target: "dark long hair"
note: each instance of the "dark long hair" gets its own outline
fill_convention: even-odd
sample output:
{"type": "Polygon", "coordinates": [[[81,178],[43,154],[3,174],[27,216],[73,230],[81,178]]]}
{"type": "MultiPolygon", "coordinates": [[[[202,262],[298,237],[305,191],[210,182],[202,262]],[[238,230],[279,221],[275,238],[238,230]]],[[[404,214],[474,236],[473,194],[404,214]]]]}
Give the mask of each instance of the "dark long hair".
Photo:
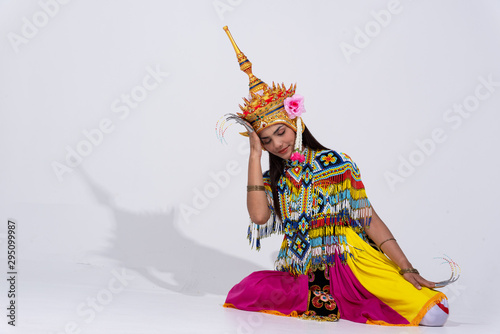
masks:
{"type": "MultiPolygon", "coordinates": [[[[269,153],[269,162],[270,182],[273,195],[273,201],[275,212],[281,220],[282,216],[279,203],[279,199],[277,189],[277,184],[280,178],[283,174],[285,165],[285,160],[273,154],[269,153]]],[[[305,125],[304,125],[304,130],[302,134],[302,142],[303,146],[313,150],[327,150],[327,148],[317,141],[305,125]]]]}

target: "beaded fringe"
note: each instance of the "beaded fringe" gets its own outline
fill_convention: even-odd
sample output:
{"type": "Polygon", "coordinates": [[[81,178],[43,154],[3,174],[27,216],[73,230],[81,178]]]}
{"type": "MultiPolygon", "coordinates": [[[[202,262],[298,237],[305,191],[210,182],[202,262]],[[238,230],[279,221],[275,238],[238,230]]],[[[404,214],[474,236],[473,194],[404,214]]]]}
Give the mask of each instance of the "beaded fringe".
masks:
{"type": "MultiPolygon", "coordinates": [[[[296,211],[302,206],[302,211],[307,210],[310,239],[322,237],[323,250],[322,254],[333,258],[334,251],[342,251],[341,259],[345,260],[346,253],[345,246],[341,245],[334,230],[335,226],[349,226],[364,239],[364,229],[368,227],[371,221],[372,211],[371,205],[366,195],[364,186],[359,177],[359,171],[356,166],[347,156],[343,155],[345,164],[340,168],[328,170],[324,173],[320,173],[314,181],[314,185],[313,193],[309,194],[307,189],[303,185],[303,180],[285,176],[284,181],[286,189],[285,194],[280,193],[280,209],[284,216],[288,216],[293,221],[297,221],[303,213],[296,211]],[[317,203],[320,198],[323,202],[322,207],[317,203]]],[[[266,193],[271,214],[266,224],[260,225],[250,222],[247,233],[247,237],[251,246],[259,250],[261,246],[260,239],[268,237],[273,234],[283,234],[284,225],[275,212],[273,206],[272,194],[269,183],[265,179],[266,193]]],[[[294,261],[283,265],[289,266],[301,271],[306,268],[301,268],[301,263],[294,261]]],[[[312,242],[312,255],[316,257],[320,256],[319,251],[313,247],[316,243],[312,242]]],[[[311,150],[307,158],[308,163],[313,157],[311,150]]],[[[313,185],[309,184],[308,188],[313,185]]],[[[331,259],[327,259],[329,263],[331,259]]]]}

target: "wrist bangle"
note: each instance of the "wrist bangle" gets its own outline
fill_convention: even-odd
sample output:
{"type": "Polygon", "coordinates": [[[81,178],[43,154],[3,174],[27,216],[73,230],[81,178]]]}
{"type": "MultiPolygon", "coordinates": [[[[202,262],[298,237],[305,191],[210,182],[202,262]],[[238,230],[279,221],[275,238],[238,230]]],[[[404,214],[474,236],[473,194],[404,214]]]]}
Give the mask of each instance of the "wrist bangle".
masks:
{"type": "Polygon", "coordinates": [[[406,273],[414,273],[419,274],[418,270],[414,268],[407,268],[405,269],[400,269],[399,274],[402,275],[406,273]]]}
{"type": "Polygon", "coordinates": [[[396,239],[394,238],[389,238],[385,240],[378,246],[381,250],[382,245],[386,242],[392,240],[396,241],[396,239]]]}
{"type": "Polygon", "coordinates": [[[261,185],[248,185],[247,188],[247,192],[254,191],[265,191],[265,187],[261,185]]]}

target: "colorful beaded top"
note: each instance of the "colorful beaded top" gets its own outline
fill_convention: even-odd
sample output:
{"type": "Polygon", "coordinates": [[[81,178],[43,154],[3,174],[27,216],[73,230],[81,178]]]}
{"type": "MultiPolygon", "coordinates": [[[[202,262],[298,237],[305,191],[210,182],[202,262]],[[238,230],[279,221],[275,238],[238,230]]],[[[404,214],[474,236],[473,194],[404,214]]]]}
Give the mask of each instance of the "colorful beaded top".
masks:
{"type": "Polygon", "coordinates": [[[277,187],[281,212],[283,219],[279,219],[273,207],[273,196],[271,188],[269,170],[264,173],[264,184],[271,212],[271,216],[266,224],[260,225],[250,222],[248,237],[251,244],[260,250],[260,239],[275,233],[285,234],[276,263],[277,270],[290,272],[295,275],[307,273],[309,269],[321,268],[325,265],[333,265],[336,253],[343,263],[347,256],[352,256],[343,231],[347,228],[354,230],[363,240],[368,241],[365,231],[371,220],[372,210],[356,165],[347,154],[329,150],[316,151],[305,148],[303,153],[305,157],[304,162],[287,160],[284,173],[279,180],[277,187]]]}

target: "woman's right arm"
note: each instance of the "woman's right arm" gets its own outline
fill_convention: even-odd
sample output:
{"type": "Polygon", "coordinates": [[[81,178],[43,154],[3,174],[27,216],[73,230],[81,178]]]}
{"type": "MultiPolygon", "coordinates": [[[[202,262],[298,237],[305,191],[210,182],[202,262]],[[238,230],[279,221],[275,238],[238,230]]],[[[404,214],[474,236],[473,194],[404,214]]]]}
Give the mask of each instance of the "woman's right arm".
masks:
{"type": "MultiPolygon", "coordinates": [[[[248,185],[264,186],[262,168],[261,169],[262,146],[260,139],[255,131],[249,134],[250,142],[250,152],[248,168],[248,185]]],[[[258,190],[260,191],[247,191],[247,207],[251,221],[257,224],[261,225],[266,223],[271,215],[271,211],[268,206],[268,202],[266,192],[258,190]]]]}

